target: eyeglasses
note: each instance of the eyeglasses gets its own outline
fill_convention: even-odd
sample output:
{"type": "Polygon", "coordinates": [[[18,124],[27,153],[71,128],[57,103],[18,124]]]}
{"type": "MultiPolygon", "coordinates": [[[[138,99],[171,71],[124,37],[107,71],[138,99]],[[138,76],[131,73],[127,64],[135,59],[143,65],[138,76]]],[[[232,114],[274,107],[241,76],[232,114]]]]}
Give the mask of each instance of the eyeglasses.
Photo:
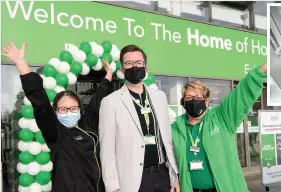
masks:
{"type": "Polygon", "coordinates": [[[145,62],[140,60],[136,60],[138,61],[128,61],[124,62],[124,63],[125,68],[132,68],[134,66],[140,67],[144,67],[145,66],[145,62]]]}
{"type": "Polygon", "coordinates": [[[196,96],[188,96],[183,99],[186,101],[190,101],[194,99],[195,100],[206,100],[204,98],[196,96]]]}
{"type": "Polygon", "coordinates": [[[71,111],[73,113],[78,113],[80,111],[80,107],[78,106],[75,106],[71,107],[68,108],[66,107],[61,107],[57,108],[57,112],[61,114],[65,114],[69,111],[71,111]]]}

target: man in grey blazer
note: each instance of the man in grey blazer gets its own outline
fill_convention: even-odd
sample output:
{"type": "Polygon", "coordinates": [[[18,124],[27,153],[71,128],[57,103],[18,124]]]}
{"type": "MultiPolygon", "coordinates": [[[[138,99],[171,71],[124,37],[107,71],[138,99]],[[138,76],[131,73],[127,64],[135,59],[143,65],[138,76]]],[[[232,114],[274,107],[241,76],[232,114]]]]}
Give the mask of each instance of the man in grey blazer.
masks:
{"type": "Polygon", "coordinates": [[[178,171],[176,163],[172,144],[170,120],[166,95],[161,91],[147,87],[142,82],[147,70],[146,65],[146,54],[138,47],[134,45],[128,45],[121,50],[120,56],[120,60],[122,64],[122,71],[125,76],[126,82],[120,90],[114,92],[103,99],[100,107],[99,130],[99,134],[101,150],[100,154],[103,179],[105,184],[106,192],[175,192],[179,192],[178,171]]]}

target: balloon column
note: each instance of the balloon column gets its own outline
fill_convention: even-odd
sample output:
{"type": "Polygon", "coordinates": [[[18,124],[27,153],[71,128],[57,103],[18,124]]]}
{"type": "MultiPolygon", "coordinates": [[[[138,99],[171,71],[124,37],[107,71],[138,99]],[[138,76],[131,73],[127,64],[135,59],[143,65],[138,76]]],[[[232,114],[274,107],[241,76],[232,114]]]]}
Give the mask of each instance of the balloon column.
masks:
{"type": "MultiPolygon", "coordinates": [[[[123,73],[120,70],[122,66],[119,60],[120,51],[117,46],[108,41],[103,41],[100,45],[94,42],[82,42],[79,48],[72,44],[68,44],[67,48],[59,54],[59,58],[53,58],[44,66],[42,75],[41,76],[43,80],[43,86],[49,99],[51,104],[54,100],[56,94],[67,89],[68,85],[76,84],[78,75],[87,75],[91,69],[96,71],[103,70],[101,59],[107,59],[113,71],[116,75],[123,83],[125,82],[123,73]]],[[[21,109],[22,118],[18,122],[21,129],[19,133],[19,140],[18,147],[21,152],[19,156],[19,162],[17,166],[17,169],[20,174],[19,179],[19,186],[18,190],[21,192],[43,192],[51,191],[52,186],[51,179],[51,172],[53,168],[53,164],[50,160],[50,150],[46,144],[38,127],[34,118],[33,109],[31,104],[27,97],[24,97],[24,104],[21,109]]],[[[154,75],[150,74],[146,74],[144,81],[146,85],[157,89],[157,87],[154,83],[155,79],[154,75]]]]}

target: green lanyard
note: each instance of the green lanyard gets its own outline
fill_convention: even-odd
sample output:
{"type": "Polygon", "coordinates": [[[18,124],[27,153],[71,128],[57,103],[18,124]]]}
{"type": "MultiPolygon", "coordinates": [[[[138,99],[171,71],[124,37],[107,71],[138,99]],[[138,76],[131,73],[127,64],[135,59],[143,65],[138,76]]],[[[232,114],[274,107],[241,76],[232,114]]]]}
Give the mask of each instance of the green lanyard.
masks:
{"type": "MultiPolygon", "coordinates": [[[[147,96],[147,92],[145,89],[145,105],[144,107],[138,103],[134,97],[132,96],[131,96],[134,102],[142,109],[144,109],[148,107],[149,103],[147,96]]],[[[149,132],[149,126],[150,124],[149,115],[148,113],[144,113],[145,123],[146,121],[147,130],[148,134],[146,135],[150,135],[149,132]]]]}
{"type": "MultiPolygon", "coordinates": [[[[194,142],[194,140],[191,133],[189,126],[188,126],[187,130],[188,128],[188,133],[193,147],[197,147],[197,146],[200,141],[199,136],[202,130],[203,125],[203,121],[202,121],[199,126],[199,131],[197,136],[195,140],[194,142]]],[[[194,156],[196,159],[197,153],[197,152],[194,152],[194,156]]]]}

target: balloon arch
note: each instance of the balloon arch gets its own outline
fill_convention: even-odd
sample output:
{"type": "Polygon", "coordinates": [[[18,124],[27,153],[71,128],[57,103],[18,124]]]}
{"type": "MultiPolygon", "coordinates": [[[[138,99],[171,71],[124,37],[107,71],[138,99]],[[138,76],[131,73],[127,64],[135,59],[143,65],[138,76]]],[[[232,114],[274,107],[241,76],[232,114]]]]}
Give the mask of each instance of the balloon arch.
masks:
{"type": "MultiPolygon", "coordinates": [[[[101,59],[107,59],[114,73],[121,81],[123,83],[125,82],[123,73],[120,71],[121,65],[119,59],[120,51],[117,46],[108,41],[103,41],[100,45],[94,42],[82,42],[79,48],[73,44],[68,44],[65,50],[60,53],[59,58],[52,58],[43,68],[43,72],[41,76],[43,79],[43,85],[50,101],[52,103],[57,93],[66,90],[68,86],[76,83],[78,75],[88,75],[91,69],[97,71],[104,70],[101,59]]],[[[18,149],[21,151],[19,155],[19,162],[17,165],[17,169],[20,174],[18,191],[21,192],[43,192],[51,191],[52,187],[51,178],[51,172],[53,168],[53,164],[50,160],[50,150],[46,144],[44,139],[35,121],[32,106],[29,100],[25,97],[23,98],[24,104],[21,108],[21,113],[22,117],[18,123],[20,127],[18,149]]],[[[143,81],[146,85],[157,89],[157,87],[154,83],[155,79],[154,75],[148,73],[143,81]]]]}

